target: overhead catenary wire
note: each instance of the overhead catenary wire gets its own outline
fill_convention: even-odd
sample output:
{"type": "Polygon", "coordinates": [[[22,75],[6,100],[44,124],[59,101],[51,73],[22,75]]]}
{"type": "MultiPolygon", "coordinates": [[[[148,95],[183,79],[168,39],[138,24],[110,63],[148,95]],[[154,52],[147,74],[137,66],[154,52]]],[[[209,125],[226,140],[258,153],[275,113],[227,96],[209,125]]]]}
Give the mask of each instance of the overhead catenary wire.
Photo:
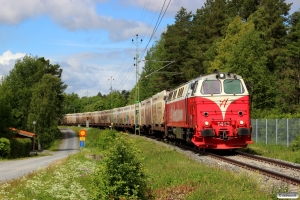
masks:
{"type": "MultiPolygon", "coordinates": [[[[125,76],[123,76],[123,79],[117,87],[119,91],[120,90],[124,87],[125,84],[128,80],[134,68],[132,65],[127,72],[125,76]]],[[[138,33],[140,29],[140,25],[143,21],[145,17],[147,8],[148,8],[150,1],[150,0],[146,1],[145,2],[143,6],[143,10],[139,21],[140,23],[139,22],[139,26],[138,33]],[[146,6],[147,1],[149,3],[146,6]]],[[[125,57],[125,58],[129,59],[129,53],[127,53],[125,57]]],[[[118,78],[122,73],[122,71],[119,71],[119,73],[117,75],[118,78]]],[[[125,63],[125,62],[126,61],[122,62],[125,63]]],[[[131,63],[130,64],[131,66],[131,63]]]]}
{"type": "MultiPolygon", "coordinates": [[[[120,90],[124,87],[125,84],[128,80],[131,73],[133,72],[134,66],[131,66],[130,70],[127,72],[123,79],[117,87],[119,91],[120,90]]],[[[140,26],[143,21],[146,14],[146,11],[149,5],[150,1],[150,0],[146,1],[145,2],[143,8],[142,14],[141,14],[139,26],[138,32],[139,34],[140,28],[142,26],[140,26]],[[147,1],[148,3],[146,6],[147,1]]],[[[120,71],[117,76],[118,78],[120,73],[121,74],[122,71],[120,71]]],[[[127,59],[129,54],[129,52],[126,56],[127,59]]],[[[150,25],[147,30],[147,32],[148,32],[150,25]]],[[[151,22],[152,24],[152,22],[154,18],[154,16],[152,20],[151,22]]],[[[156,14],[158,10],[159,9],[157,9],[156,14]]],[[[130,66],[132,64],[131,62],[130,66]]]]}
{"type": "MultiPolygon", "coordinates": [[[[140,55],[141,58],[145,53],[146,52],[148,47],[154,36],[163,18],[170,4],[171,0],[169,0],[169,1],[164,11],[164,8],[167,0],[165,0],[162,7],[154,28],[151,35],[149,40],[146,46],[143,50],[141,54],[140,55]]],[[[134,66],[132,66],[128,72],[124,77],[120,84],[117,86],[118,90],[121,90],[124,86],[125,84],[128,80],[131,73],[133,72],[134,66]]],[[[142,13],[141,18],[141,19],[145,18],[143,16],[144,10],[146,3],[147,2],[145,2],[142,13]]],[[[149,4],[150,3],[148,3],[147,8],[149,4]]],[[[116,76],[119,77],[119,76],[120,75],[116,76]]]]}
{"type": "MultiPolygon", "coordinates": [[[[146,46],[143,51],[142,50],[141,57],[142,57],[146,51],[150,43],[153,38],[153,37],[157,30],[167,10],[170,4],[171,0],[169,0],[169,1],[168,5],[167,5],[165,10],[161,18],[160,19],[158,18],[157,22],[155,26],[151,36],[146,46]]],[[[161,11],[163,10],[166,0],[165,0],[161,11]]],[[[160,13],[159,17],[161,16],[161,15],[160,13]]]]}

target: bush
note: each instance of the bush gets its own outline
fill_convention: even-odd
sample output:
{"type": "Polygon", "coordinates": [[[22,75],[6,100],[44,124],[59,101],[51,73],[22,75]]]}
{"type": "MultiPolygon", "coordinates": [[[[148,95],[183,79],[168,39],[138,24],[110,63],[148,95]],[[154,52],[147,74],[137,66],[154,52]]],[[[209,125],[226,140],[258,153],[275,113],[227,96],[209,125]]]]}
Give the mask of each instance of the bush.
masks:
{"type": "Polygon", "coordinates": [[[56,139],[60,139],[61,135],[61,133],[57,127],[48,127],[50,128],[45,128],[41,134],[39,135],[40,137],[40,141],[43,149],[48,149],[51,145],[56,139]]]}
{"type": "Polygon", "coordinates": [[[17,158],[30,156],[29,155],[31,149],[31,145],[32,145],[31,139],[27,138],[12,138],[10,142],[11,144],[11,152],[10,154],[11,158],[17,158]]]}
{"type": "Polygon", "coordinates": [[[292,152],[293,151],[299,151],[300,149],[300,135],[298,135],[296,139],[295,139],[291,145],[292,152]]]}
{"type": "Polygon", "coordinates": [[[6,138],[0,138],[0,157],[5,158],[9,156],[10,154],[10,149],[11,151],[10,145],[10,141],[6,138]]]}
{"type": "Polygon", "coordinates": [[[91,192],[91,199],[105,199],[103,200],[112,199],[149,199],[147,181],[147,177],[144,171],[137,149],[133,145],[133,144],[128,137],[120,136],[115,138],[115,143],[109,150],[93,181],[93,184],[91,192]]]}
{"type": "Polygon", "coordinates": [[[101,131],[101,134],[99,136],[96,145],[97,143],[97,148],[102,151],[105,151],[109,149],[113,146],[117,139],[117,131],[115,130],[111,130],[107,129],[103,131],[101,131]]]}

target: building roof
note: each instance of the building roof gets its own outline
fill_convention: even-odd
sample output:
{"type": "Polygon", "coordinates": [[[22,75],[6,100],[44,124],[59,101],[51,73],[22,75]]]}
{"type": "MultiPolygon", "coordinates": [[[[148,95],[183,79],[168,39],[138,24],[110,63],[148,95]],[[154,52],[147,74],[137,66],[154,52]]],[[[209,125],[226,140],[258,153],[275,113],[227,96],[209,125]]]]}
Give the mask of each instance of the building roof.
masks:
{"type": "Polygon", "coordinates": [[[36,135],[36,134],[22,130],[19,130],[15,128],[11,128],[9,129],[18,133],[18,134],[24,136],[32,138],[37,136],[36,135]]]}

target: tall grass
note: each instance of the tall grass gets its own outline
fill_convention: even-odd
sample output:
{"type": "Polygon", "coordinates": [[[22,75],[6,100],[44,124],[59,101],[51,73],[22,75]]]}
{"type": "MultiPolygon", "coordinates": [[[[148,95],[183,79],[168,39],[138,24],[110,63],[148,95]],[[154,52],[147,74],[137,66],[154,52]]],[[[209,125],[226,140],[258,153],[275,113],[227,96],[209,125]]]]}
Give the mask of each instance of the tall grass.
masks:
{"type": "Polygon", "coordinates": [[[276,199],[275,194],[279,191],[275,190],[273,194],[267,193],[263,193],[259,184],[254,179],[257,177],[250,177],[246,175],[236,174],[230,171],[225,171],[217,167],[211,167],[199,163],[174,150],[165,147],[158,144],[154,144],[141,138],[137,138],[136,143],[138,147],[143,153],[145,157],[144,164],[152,178],[151,186],[156,199],[170,199],[174,198],[185,199],[272,199],[276,199]]]}
{"type": "MultiPolygon", "coordinates": [[[[80,152],[35,173],[17,180],[0,184],[0,191],[1,199],[36,199],[40,200],[65,199],[89,199],[91,193],[98,188],[91,185],[99,168],[103,167],[103,159],[94,159],[87,158],[87,155],[93,154],[96,158],[100,155],[110,155],[106,153],[114,143],[114,138],[109,134],[115,134],[120,135],[126,140],[131,140],[140,152],[141,160],[145,172],[149,178],[147,183],[149,186],[153,199],[217,199],[277,199],[275,194],[279,191],[274,189],[273,193],[266,192],[262,192],[261,187],[254,178],[241,174],[236,174],[230,171],[224,171],[217,167],[210,167],[195,161],[189,158],[177,151],[138,137],[131,137],[125,134],[120,134],[110,130],[102,131],[95,129],[87,129],[86,145],[80,152]]],[[[74,129],[77,133],[80,128],[74,129]]]]}
{"type": "Polygon", "coordinates": [[[293,148],[292,147],[288,147],[284,145],[265,144],[263,143],[255,143],[250,145],[246,148],[242,149],[240,149],[240,151],[253,154],[262,156],[272,158],[283,160],[300,164],[300,157],[299,150],[293,150],[293,148]]]}
{"type": "Polygon", "coordinates": [[[88,200],[89,193],[87,189],[92,177],[94,171],[97,166],[96,163],[86,159],[82,155],[83,151],[81,154],[74,155],[55,164],[43,169],[40,169],[39,171],[23,177],[18,180],[11,181],[0,185],[0,190],[1,200],[16,199],[20,199],[25,200],[29,199],[46,200],[69,199],[84,199],[88,200]]]}

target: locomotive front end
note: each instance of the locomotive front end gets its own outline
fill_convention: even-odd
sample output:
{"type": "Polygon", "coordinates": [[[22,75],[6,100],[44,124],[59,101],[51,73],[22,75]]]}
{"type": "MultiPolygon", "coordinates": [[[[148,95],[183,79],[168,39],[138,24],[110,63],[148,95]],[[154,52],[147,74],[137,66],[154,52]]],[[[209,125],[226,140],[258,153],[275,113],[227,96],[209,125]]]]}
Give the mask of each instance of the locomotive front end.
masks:
{"type": "Polygon", "coordinates": [[[245,84],[241,76],[236,75],[229,73],[219,73],[204,77],[197,82],[197,89],[194,93],[194,97],[191,101],[194,105],[195,130],[192,141],[198,148],[221,149],[232,149],[243,148],[252,143],[251,136],[250,101],[249,94],[245,84]]]}

